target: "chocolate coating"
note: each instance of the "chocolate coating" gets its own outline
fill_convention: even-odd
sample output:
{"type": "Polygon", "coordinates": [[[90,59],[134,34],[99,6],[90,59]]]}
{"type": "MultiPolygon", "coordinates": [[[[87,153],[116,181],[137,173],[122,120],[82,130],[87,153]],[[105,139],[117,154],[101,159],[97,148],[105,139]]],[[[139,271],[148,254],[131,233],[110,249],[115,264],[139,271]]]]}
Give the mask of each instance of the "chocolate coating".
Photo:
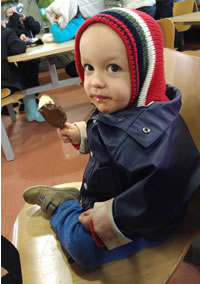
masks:
{"type": "Polygon", "coordinates": [[[67,116],[66,114],[60,106],[55,104],[48,103],[44,105],[39,109],[39,111],[48,123],[53,126],[57,128],[63,128],[65,123],[67,120],[67,116]]]}

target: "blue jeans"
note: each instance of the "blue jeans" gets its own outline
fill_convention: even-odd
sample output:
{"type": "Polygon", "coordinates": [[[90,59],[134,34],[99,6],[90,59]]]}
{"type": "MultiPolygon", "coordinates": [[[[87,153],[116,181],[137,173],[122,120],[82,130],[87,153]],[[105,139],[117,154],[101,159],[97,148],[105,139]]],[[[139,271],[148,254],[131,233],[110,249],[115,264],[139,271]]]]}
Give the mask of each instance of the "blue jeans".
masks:
{"type": "Polygon", "coordinates": [[[144,238],[137,238],[132,242],[123,246],[110,250],[105,247],[97,247],[90,233],[84,229],[83,225],[79,223],[78,219],[79,215],[84,211],[78,202],[74,200],[63,202],[56,210],[50,220],[51,225],[58,236],[62,245],[66,251],[70,254],[74,261],[82,267],[90,270],[94,270],[103,264],[116,260],[122,259],[127,257],[133,254],[146,247],[154,246],[159,244],[163,241],[151,241],[144,238]]]}

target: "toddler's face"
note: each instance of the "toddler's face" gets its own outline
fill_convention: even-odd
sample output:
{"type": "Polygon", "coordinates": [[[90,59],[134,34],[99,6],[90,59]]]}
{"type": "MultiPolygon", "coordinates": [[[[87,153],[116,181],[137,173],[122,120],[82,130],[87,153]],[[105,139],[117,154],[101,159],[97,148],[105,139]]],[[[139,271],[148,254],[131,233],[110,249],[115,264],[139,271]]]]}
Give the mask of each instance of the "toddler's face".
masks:
{"type": "Polygon", "coordinates": [[[129,102],[131,94],[131,84],[128,60],[126,49],[121,39],[116,32],[113,31],[110,27],[100,23],[96,23],[88,27],[81,37],[80,44],[81,63],[84,69],[84,87],[87,95],[100,111],[106,113],[112,113],[120,110],[126,108],[129,102]]]}

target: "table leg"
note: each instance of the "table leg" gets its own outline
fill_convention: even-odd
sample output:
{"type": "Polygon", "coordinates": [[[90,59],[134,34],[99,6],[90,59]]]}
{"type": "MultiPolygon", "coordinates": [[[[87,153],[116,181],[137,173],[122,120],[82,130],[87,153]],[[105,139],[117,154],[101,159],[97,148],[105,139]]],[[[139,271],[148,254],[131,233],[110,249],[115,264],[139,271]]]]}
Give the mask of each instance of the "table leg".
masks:
{"type": "Polygon", "coordinates": [[[12,103],[11,105],[10,103],[8,106],[7,104],[7,108],[10,116],[12,120],[12,121],[16,121],[16,118],[15,113],[13,107],[12,103]]]}
{"type": "Polygon", "coordinates": [[[56,69],[56,64],[55,66],[56,61],[56,57],[54,56],[48,56],[47,59],[48,66],[51,80],[51,82],[47,84],[43,85],[41,85],[23,90],[23,91],[25,95],[29,95],[55,89],[69,86],[76,84],[80,84],[80,79],[79,77],[75,78],[70,78],[63,80],[59,80],[56,69]]]}
{"type": "Polygon", "coordinates": [[[9,140],[4,124],[2,118],[1,121],[1,142],[5,156],[7,160],[7,161],[11,161],[14,160],[14,153],[12,149],[12,147],[9,140]]]}
{"type": "Polygon", "coordinates": [[[52,83],[52,87],[54,88],[58,87],[58,81],[59,81],[56,69],[55,61],[55,57],[48,57],[47,60],[48,66],[50,73],[50,75],[52,83]]]}

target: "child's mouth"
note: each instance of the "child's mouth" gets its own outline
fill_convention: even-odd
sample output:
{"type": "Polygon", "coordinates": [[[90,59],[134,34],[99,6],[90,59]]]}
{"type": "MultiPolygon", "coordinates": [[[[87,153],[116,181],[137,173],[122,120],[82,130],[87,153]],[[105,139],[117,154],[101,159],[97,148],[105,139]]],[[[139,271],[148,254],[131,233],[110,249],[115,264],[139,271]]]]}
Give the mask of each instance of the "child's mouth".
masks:
{"type": "Polygon", "coordinates": [[[103,102],[109,98],[104,96],[98,95],[94,95],[94,99],[98,102],[103,102]]]}

